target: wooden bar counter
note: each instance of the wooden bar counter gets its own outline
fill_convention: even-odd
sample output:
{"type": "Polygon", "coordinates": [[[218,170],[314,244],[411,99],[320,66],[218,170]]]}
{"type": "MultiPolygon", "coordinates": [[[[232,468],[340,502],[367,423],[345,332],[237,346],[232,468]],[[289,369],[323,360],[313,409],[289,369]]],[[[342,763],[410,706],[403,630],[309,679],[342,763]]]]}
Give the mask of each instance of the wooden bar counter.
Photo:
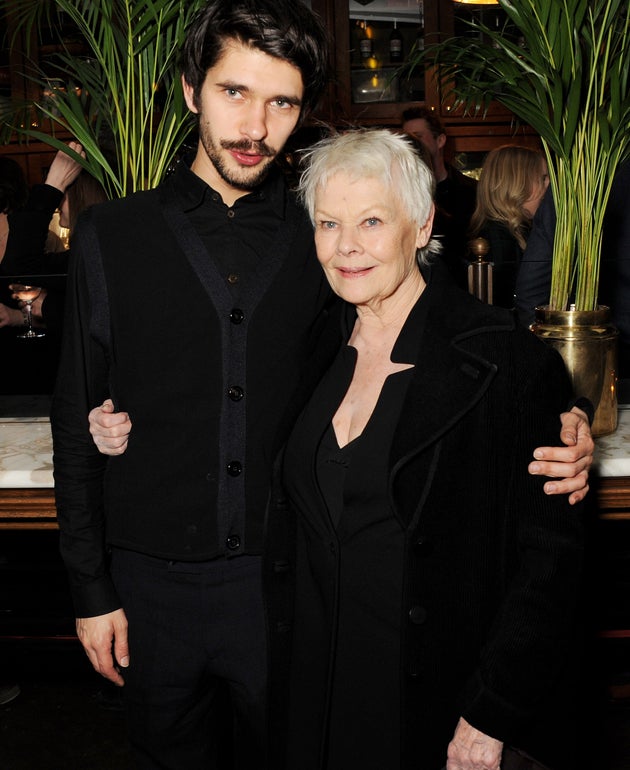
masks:
{"type": "Polygon", "coordinates": [[[52,444],[49,417],[50,398],[43,396],[1,396],[0,401],[0,529],[57,529],[53,487],[52,444]]]}

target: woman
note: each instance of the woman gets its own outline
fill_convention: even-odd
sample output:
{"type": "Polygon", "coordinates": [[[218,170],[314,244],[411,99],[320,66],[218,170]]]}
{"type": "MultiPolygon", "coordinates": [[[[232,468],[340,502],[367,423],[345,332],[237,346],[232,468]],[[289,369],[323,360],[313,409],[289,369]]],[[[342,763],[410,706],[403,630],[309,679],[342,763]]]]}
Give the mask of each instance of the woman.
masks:
{"type": "MultiPolygon", "coordinates": [[[[98,181],[83,169],[79,162],[64,151],[58,151],[52,162],[44,183],[33,186],[25,206],[13,214],[10,219],[10,229],[5,257],[2,267],[5,273],[16,275],[51,276],[39,281],[45,287],[33,304],[33,314],[45,322],[49,332],[58,340],[61,336],[65,293],[65,276],[67,272],[70,254],[68,250],[50,252],[46,249],[50,223],[55,211],[59,208],[59,225],[72,231],[82,211],[92,205],[103,202],[107,199],[106,193],[98,181]]],[[[68,146],[79,155],[86,156],[79,142],[71,141],[68,146]]]]}
{"type": "Polygon", "coordinates": [[[527,476],[527,458],[539,441],[555,439],[559,414],[570,393],[560,357],[528,332],[515,326],[511,313],[481,303],[451,284],[438,260],[430,264],[433,176],[403,138],[382,130],[348,132],[315,145],[299,188],[314,224],[318,258],[334,291],[345,300],[344,345],[296,424],[284,455],[284,483],[289,503],[278,493],[272,495],[267,544],[274,547],[268,582],[272,636],[270,681],[276,705],[288,697],[288,768],[315,768],[499,770],[504,742],[526,749],[535,745],[532,718],[542,713],[562,669],[578,591],[582,543],[580,516],[565,500],[544,496],[541,480],[527,476]],[[295,606],[292,641],[282,617],[289,605],[287,570],[293,557],[279,547],[296,513],[295,606]],[[290,686],[282,692],[282,654],[292,645],[290,686]]]}
{"type": "MultiPolygon", "coordinates": [[[[0,305],[0,327],[7,327],[2,330],[4,344],[16,350],[21,363],[17,365],[10,381],[5,378],[0,386],[3,392],[22,392],[51,393],[54,385],[62,336],[66,281],[70,251],[49,251],[50,232],[49,227],[55,210],[60,209],[60,226],[72,230],[80,213],[89,206],[104,201],[106,196],[102,186],[89,174],[83,170],[79,162],[65,152],[59,151],[53,159],[44,183],[33,185],[25,205],[11,212],[8,219],[6,250],[0,269],[5,276],[32,276],[31,282],[43,288],[33,303],[32,310],[35,322],[46,326],[46,336],[36,342],[16,342],[16,331],[8,327],[22,327],[25,318],[23,310],[10,295],[11,278],[5,279],[7,303],[0,305]]],[[[85,154],[78,142],[70,142],[69,147],[81,156],[85,154]]]]}
{"type": "MultiPolygon", "coordinates": [[[[5,256],[9,234],[9,216],[24,206],[28,196],[28,188],[24,174],[19,164],[11,158],[5,157],[0,157],[0,264],[2,264],[5,256]]],[[[11,306],[10,301],[10,293],[4,284],[0,289],[0,328],[11,325],[21,325],[24,321],[24,317],[21,311],[11,306]]]]}
{"type": "Polygon", "coordinates": [[[485,159],[478,184],[476,208],[471,219],[470,234],[472,238],[483,237],[489,241],[490,247],[489,257],[494,264],[493,275],[493,304],[510,308],[514,307],[514,299],[516,276],[530,230],[533,218],[549,184],[548,168],[544,156],[539,152],[530,148],[513,145],[505,145],[492,150],[485,159]]]}

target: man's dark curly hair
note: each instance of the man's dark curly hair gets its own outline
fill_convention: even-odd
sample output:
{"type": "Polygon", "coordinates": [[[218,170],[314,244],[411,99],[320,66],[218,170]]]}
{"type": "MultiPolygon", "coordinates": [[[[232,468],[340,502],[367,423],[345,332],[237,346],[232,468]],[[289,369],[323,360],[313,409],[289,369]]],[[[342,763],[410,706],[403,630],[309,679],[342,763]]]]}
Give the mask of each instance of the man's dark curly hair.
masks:
{"type": "Polygon", "coordinates": [[[201,89],[207,73],[220,59],[228,42],[237,41],[291,64],[301,71],[304,87],[303,103],[300,118],[300,122],[315,108],[328,80],[328,41],[326,32],[319,18],[300,0],[210,0],[191,20],[180,59],[180,65],[185,81],[193,88],[193,97],[198,107],[201,89]]]}

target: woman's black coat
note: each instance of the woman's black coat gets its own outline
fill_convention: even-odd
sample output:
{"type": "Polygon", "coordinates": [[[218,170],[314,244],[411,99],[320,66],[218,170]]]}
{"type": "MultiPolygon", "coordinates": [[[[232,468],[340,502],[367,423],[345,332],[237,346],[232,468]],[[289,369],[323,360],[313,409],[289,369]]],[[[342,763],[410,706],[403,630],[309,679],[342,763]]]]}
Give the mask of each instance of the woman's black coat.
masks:
{"type": "MultiPolygon", "coordinates": [[[[569,506],[567,496],[547,497],[541,489],[545,479],[527,474],[534,447],[558,443],[559,417],[571,394],[561,358],[530,332],[516,326],[511,312],[485,305],[450,284],[437,265],[426,271],[428,314],[419,338],[417,363],[391,447],[389,488],[392,512],[402,521],[407,534],[401,618],[402,767],[440,770],[446,763],[446,749],[460,716],[485,733],[519,747],[537,751],[536,721],[555,696],[571,646],[582,559],[582,522],[579,508],[569,506]]],[[[305,747],[313,744],[313,730],[319,737],[325,721],[325,704],[312,703],[316,683],[328,668],[327,650],[315,639],[309,669],[292,672],[305,703],[287,703],[295,569],[301,581],[301,563],[295,563],[296,516],[278,478],[272,492],[267,524],[267,556],[265,572],[270,637],[271,735],[276,749],[283,751],[286,708],[309,708],[314,718],[302,727],[305,747]]],[[[334,556],[325,542],[312,546],[310,557],[322,571],[334,570],[334,556]]],[[[318,766],[307,750],[300,770],[318,766]]],[[[323,637],[332,620],[322,616],[323,637]]],[[[365,661],[366,676],[377,661],[365,661]]],[[[277,756],[271,766],[282,766],[277,756]]]]}

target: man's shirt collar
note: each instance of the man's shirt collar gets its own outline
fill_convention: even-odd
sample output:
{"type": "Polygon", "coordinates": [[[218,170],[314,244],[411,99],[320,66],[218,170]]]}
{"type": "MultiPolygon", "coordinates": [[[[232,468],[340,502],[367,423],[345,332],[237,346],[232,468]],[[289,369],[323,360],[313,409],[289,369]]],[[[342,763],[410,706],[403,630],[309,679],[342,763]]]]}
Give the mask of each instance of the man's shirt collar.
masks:
{"type": "MultiPolygon", "coordinates": [[[[211,187],[202,179],[192,171],[187,160],[181,160],[172,175],[172,182],[185,212],[193,211],[211,197],[215,202],[223,205],[220,194],[211,187]]],[[[277,216],[284,218],[286,201],[287,187],[284,176],[280,169],[273,164],[268,175],[261,185],[253,191],[241,197],[234,203],[233,207],[249,205],[263,201],[268,203],[277,216]]]]}

